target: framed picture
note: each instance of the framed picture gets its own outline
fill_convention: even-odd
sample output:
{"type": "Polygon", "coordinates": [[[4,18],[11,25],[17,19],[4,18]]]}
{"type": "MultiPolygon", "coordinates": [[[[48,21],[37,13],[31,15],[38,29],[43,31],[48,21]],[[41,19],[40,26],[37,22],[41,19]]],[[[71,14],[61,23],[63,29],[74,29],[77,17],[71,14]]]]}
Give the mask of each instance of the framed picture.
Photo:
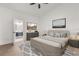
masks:
{"type": "Polygon", "coordinates": [[[61,19],[52,20],[52,28],[66,28],[66,18],[59,18],[61,19]]]}

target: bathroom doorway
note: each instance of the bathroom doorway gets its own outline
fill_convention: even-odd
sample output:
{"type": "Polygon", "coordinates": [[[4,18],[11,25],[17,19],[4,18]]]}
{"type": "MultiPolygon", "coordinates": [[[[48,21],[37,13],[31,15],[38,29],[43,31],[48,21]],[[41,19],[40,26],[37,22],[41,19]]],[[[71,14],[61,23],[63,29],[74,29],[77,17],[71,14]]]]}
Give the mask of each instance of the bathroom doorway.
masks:
{"type": "Polygon", "coordinates": [[[23,20],[21,19],[15,18],[14,21],[14,33],[13,31],[14,38],[14,42],[15,42],[23,40],[23,20]]]}

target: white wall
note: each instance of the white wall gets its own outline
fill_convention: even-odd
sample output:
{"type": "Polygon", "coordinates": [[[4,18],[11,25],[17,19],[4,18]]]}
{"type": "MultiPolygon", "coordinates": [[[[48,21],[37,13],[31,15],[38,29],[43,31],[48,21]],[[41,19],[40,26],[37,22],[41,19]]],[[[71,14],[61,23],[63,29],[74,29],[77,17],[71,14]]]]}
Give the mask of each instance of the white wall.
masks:
{"type": "MultiPolygon", "coordinates": [[[[27,22],[28,21],[34,22],[37,23],[37,19],[38,21],[37,17],[29,15],[25,13],[20,12],[10,9],[6,7],[1,7],[0,5],[0,45],[6,44],[14,42],[13,31],[14,29],[13,28],[14,24],[13,26],[13,20],[18,18],[23,20],[23,22],[27,22]]],[[[25,31],[27,31],[25,26],[27,25],[24,23],[24,27],[23,25],[24,29],[25,30],[23,30],[25,35],[23,36],[25,36],[24,39],[26,39],[26,32],[25,31]]]]}
{"type": "Polygon", "coordinates": [[[13,17],[12,11],[9,10],[2,7],[0,7],[0,45],[8,43],[14,41],[12,40],[13,36],[12,38],[12,32],[13,28],[11,27],[13,26],[12,23],[12,15],[13,17]]]}
{"type": "Polygon", "coordinates": [[[13,11],[9,9],[4,7],[0,7],[0,45],[11,43],[14,41],[13,36],[13,18],[20,15],[21,17],[22,15],[13,11]]]}
{"type": "Polygon", "coordinates": [[[66,29],[70,31],[71,33],[74,32],[79,32],[79,4],[62,4],[62,5],[58,7],[54,10],[50,12],[50,10],[48,14],[43,17],[40,21],[40,25],[39,28],[40,26],[39,31],[42,33],[45,31],[52,29],[52,20],[58,19],[61,18],[66,18],[66,22],[67,20],[66,25],[66,29]]]}

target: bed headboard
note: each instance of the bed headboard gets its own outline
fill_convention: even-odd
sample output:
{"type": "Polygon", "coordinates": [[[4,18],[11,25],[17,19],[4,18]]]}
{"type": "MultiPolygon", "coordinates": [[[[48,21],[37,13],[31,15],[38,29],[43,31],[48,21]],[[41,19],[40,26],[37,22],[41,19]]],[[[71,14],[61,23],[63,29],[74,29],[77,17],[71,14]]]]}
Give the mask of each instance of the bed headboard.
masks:
{"type": "Polygon", "coordinates": [[[48,33],[49,36],[56,37],[64,37],[62,38],[67,37],[70,35],[70,32],[67,30],[49,30],[48,33]]]}

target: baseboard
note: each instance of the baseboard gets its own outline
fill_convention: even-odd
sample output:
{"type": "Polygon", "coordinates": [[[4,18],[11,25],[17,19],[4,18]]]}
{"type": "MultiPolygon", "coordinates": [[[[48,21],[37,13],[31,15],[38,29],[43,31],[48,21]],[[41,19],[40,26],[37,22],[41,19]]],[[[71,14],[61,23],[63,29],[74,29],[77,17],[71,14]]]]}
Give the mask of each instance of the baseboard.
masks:
{"type": "Polygon", "coordinates": [[[15,44],[13,43],[7,43],[9,44],[0,45],[0,47],[5,46],[13,46],[15,44]]]}

